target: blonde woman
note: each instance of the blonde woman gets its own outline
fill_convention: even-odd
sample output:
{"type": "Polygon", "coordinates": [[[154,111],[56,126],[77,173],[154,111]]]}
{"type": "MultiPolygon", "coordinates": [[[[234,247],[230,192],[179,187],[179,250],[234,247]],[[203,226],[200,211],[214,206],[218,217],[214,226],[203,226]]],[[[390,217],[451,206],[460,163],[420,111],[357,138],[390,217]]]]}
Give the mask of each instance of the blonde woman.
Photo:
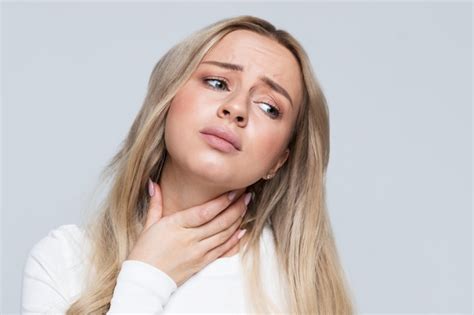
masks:
{"type": "Polygon", "coordinates": [[[104,171],[103,176],[111,181],[110,189],[99,210],[84,230],[73,224],[57,227],[32,248],[25,266],[22,302],[22,312],[85,314],[205,312],[312,314],[354,314],[352,300],[338,256],[325,203],[325,177],[329,155],[329,125],[327,104],[304,49],[288,32],[277,29],[267,21],[253,16],[239,16],[221,20],[198,31],[170,49],[159,61],[152,72],[145,100],[121,148],[104,171]]]}

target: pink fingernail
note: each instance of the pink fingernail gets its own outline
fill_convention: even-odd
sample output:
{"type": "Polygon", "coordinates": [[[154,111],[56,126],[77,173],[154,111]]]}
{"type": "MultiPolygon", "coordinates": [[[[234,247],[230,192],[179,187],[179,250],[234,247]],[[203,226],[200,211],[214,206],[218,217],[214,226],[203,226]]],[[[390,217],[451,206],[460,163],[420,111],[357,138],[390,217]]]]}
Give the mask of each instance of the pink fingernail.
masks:
{"type": "Polygon", "coordinates": [[[238,239],[241,239],[245,233],[246,231],[246,229],[242,230],[241,230],[237,236],[238,239]]]}
{"type": "Polygon", "coordinates": [[[250,192],[246,194],[244,199],[245,205],[248,205],[250,201],[250,199],[252,195],[250,192]]]}
{"type": "Polygon", "coordinates": [[[234,197],[235,199],[236,193],[237,191],[235,190],[233,191],[232,191],[228,193],[228,197],[230,201],[233,201],[234,197]]]}
{"type": "Polygon", "coordinates": [[[153,196],[155,191],[154,192],[154,187],[153,183],[149,177],[148,184],[148,189],[150,197],[152,197],[153,196]]]}

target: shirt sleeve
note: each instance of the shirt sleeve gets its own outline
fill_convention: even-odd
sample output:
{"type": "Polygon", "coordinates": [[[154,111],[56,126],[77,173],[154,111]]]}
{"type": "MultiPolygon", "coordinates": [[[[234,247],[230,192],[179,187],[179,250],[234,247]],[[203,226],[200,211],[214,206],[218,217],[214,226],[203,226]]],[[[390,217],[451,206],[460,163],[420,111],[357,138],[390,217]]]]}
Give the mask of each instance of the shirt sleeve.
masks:
{"type": "Polygon", "coordinates": [[[66,264],[60,256],[62,251],[59,240],[50,234],[32,247],[29,252],[24,266],[23,275],[21,306],[21,310],[22,314],[38,314],[65,313],[71,302],[68,297],[67,291],[63,286],[64,282],[61,276],[59,266],[66,264]]]}
{"type": "MultiPolygon", "coordinates": [[[[30,249],[24,266],[21,302],[21,314],[65,314],[69,307],[78,298],[77,294],[82,286],[80,275],[75,267],[83,263],[82,250],[77,245],[82,239],[82,233],[76,225],[64,225],[51,231],[30,249]]],[[[118,275],[116,284],[107,314],[154,314],[161,313],[170,296],[177,289],[177,284],[169,275],[150,264],[136,260],[125,260],[118,275]]]]}
{"type": "Polygon", "coordinates": [[[117,278],[117,283],[111,301],[111,305],[107,314],[133,313],[148,314],[158,314],[163,310],[172,293],[176,290],[177,286],[175,282],[169,275],[157,268],[147,263],[136,260],[126,260],[122,263],[122,267],[117,278]]]}

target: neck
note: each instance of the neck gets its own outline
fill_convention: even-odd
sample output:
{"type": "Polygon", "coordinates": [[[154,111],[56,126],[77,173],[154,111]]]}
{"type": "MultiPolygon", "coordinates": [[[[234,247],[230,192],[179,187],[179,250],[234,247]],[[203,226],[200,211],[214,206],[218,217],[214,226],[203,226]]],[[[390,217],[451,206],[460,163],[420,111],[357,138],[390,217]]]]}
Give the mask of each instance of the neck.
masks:
{"type": "Polygon", "coordinates": [[[159,181],[162,196],[163,208],[163,217],[207,202],[230,190],[235,189],[230,187],[225,187],[204,179],[203,177],[181,168],[171,160],[170,156],[167,156],[159,181]]]}
{"type": "MultiPolygon", "coordinates": [[[[162,217],[167,216],[207,202],[214,199],[220,195],[236,188],[219,185],[211,181],[204,176],[182,169],[167,156],[160,176],[159,183],[161,191],[163,208],[162,217]]],[[[248,232],[239,242],[220,257],[227,257],[236,255],[247,241],[248,232]]],[[[241,196],[246,189],[239,189],[236,196],[241,196]]]]}

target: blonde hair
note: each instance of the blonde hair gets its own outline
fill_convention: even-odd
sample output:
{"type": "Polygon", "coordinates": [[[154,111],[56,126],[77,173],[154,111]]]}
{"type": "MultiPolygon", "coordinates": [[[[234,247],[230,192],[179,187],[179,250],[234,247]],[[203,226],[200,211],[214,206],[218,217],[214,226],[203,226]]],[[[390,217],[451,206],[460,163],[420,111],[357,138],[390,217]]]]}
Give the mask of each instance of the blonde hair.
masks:
{"type": "Polygon", "coordinates": [[[120,268],[143,228],[148,207],[147,178],[159,183],[162,167],[167,154],[164,139],[165,120],[171,100],[192,74],[206,53],[227,33],[240,29],[249,30],[271,38],[292,52],[300,66],[304,88],[304,93],[294,129],[288,144],[290,151],[288,159],[272,180],[266,181],[261,179],[250,186],[248,190],[256,192],[254,201],[250,204],[240,228],[247,228],[247,243],[241,255],[246,277],[247,295],[253,310],[260,313],[325,314],[354,314],[352,299],[337,252],[325,201],[325,179],[329,156],[329,117],[326,99],[312,70],[310,61],[304,49],[288,32],[276,28],[266,20],[246,15],[220,20],[192,34],[171,48],[156,64],[150,76],[147,93],[142,106],[119,150],[102,172],[100,177],[104,181],[109,180],[111,185],[99,208],[85,228],[86,234],[90,240],[90,263],[84,289],[79,297],[68,309],[67,314],[107,313],[120,268]],[[266,294],[261,281],[254,281],[261,276],[260,247],[260,236],[266,223],[270,223],[272,227],[282,292],[284,292],[284,309],[279,309],[266,294]]]}

